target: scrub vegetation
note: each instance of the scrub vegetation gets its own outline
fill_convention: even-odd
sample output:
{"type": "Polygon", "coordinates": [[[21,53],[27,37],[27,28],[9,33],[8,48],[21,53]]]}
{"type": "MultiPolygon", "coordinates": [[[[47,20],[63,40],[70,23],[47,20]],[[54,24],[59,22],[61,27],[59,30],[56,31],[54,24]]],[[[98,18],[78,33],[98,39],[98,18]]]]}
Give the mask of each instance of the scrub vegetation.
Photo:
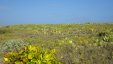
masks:
{"type": "Polygon", "coordinates": [[[113,64],[113,23],[86,23],[84,24],[38,24],[32,24],[14,25],[4,26],[0,27],[0,63],[5,64],[45,64],[113,64]],[[34,51],[29,51],[33,48],[34,51]],[[17,55],[18,57],[18,58],[15,56],[14,55],[17,55]],[[28,52],[30,53],[26,53],[26,51],[28,52]],[[49,55],[50,55],[49,59],[48,56],[49,55]],[[30,45],[31,47],[29,50],[30,45]],[[27,48],[29,49],[25,49],[26,48],[27,48]],[[43,55],[44,53],[44,56],[41,55],[43,55]],[[43,50],[43,54],[42,52],[43,50]],[[46,51],[47,53],[45,53],[46,51]],[[9,60],[10,58],[10,62],[9,60]],[[21,53],[22,52],[24,53],[21,53]],[[21,55],[18,55],[19,54],[21,55]],[[12,57],[13,55],[13,58],[12,57]],[[34,58],[35,57],[37,58],[34,58]],[[39,59],[40,58],[42,59],[39,59]]]}

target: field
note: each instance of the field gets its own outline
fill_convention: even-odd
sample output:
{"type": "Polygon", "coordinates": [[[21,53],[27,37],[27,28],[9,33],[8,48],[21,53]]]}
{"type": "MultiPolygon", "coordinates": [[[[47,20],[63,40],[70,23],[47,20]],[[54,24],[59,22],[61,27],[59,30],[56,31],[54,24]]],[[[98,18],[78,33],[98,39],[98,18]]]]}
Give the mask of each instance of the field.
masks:
{"type": "Polygon", "coordinates": [[[42,48],[46,48],[51,50],[52,49],[56,49],[57,51],[55,55],[62,64],[113,64],[113,23],[86,23],[82,24],[38,24],[32,24],[14,25],[4,26],[0,27],[0,63],[2,64],[3,60],[3,53],[10,52],[16,49],[17,51],[26,45],[30,45],[41,46],[42,48]]]}

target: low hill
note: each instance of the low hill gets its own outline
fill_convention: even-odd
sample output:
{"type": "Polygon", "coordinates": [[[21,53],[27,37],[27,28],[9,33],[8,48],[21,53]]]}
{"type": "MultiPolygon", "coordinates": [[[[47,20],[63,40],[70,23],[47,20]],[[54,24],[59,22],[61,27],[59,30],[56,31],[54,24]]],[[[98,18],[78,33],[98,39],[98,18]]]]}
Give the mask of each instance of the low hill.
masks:
{"type": "MultiPolygon", "coordinates": [[[[9,43],[9,47],[8,49],[6,45],[4,44],[8,43],[15,42],[20,42],[19,44],[23,43],[23,42],[35,45],[43,47],[43,48],[54,49],[54,48],[58,50],[56,56],[59,60],[60,61],[64,64],[113,64],[113,24],[111,23],[95,24],[91,23],[93,24],[86,23],[88,24],[39,24],[38,26],[38,24],[16,25],[5,26],[1,28],[0,29],[0,45],[1,47],[0,52],[10,51],[14,49],[16,47],[11,47],[9,43]],[[10,47],[12,49],[9,49],[10,47]],[[6,48],[4,47],[6,46],[6,48]]],[[[20,47],[17,48],[21,48],[21,45],[20,47]]],[[[15,43],[14,45],[16,45],[15,43]]]]}

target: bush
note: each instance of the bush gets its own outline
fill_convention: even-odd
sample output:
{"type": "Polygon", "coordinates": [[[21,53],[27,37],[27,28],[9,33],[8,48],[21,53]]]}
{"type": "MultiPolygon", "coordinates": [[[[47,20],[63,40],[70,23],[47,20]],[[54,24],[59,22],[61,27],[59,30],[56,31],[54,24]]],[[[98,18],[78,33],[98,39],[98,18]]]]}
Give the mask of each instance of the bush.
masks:
{"type": "Polygon", "coordinates": [[[113,40],[113,32],[102,32],[98,33],[98,35],[99,38],[97,39],[99,39],[106,42],[112,42],[113,40]]]}
{"type": "Polygon", "coordinates": [[[47,49],[45,50],[39,47],[34,46],[30,45],[28,46],[26,46],[26,47],[22,49],[18,52],[15,51],[4,54],[4,61],[5,59],[4,63],[7,64],[62,64],[55,58],[54,53],[55,55],[55,49],[48,51],[47,49]]]}
{"type": "Polygon", "coordinates": [[[30,43],[27,43],[20,39],[11,39],[13,40],[9,40],[5,42],[0,44],[0,52],[11,52],[13,50],[19,51],[20,49],[29,44],[30,43]]]}

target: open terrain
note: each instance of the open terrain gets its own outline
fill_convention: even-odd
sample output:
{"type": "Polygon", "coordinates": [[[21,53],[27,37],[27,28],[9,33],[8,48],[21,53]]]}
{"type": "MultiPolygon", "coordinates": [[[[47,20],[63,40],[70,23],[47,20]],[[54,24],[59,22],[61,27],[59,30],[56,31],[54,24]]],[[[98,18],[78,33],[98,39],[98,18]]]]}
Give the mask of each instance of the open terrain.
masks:
{"type": "Polygon", "coordinates": [[[56,49],[57,51],[56,55],[55,55],[62,64],[113,64],[113,23],[109,24],[111,23],[96,24],[96,23],[93,24],[88,23],[84,24],[39,24],[41,25],[35,24],[16,25],[4,26],[0,27],[0,62],[2,62],[3,58],[3,53],[8,52],[10,52],[16,49],[17,51],[26,45],[30,45],[29,44],[37,46],[41,46],[43,48],[52,49],[56,49]]]}

